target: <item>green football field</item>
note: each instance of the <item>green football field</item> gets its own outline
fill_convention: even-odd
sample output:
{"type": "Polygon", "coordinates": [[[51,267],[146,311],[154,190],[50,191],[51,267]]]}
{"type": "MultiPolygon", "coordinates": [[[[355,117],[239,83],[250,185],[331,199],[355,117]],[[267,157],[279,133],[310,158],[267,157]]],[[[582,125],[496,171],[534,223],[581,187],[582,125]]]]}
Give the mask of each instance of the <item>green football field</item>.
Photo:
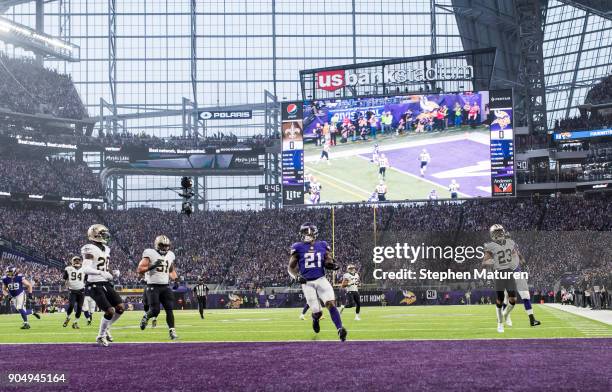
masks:
{"type": "MultiPolygon", "coordinates": [[[[440,199],[449,198],[448,184],[451,179],[436,179],[428,175],[422,178],[418,172],[417,154],[423,148],[433,147],[438,141],[456,138],[458,145],[454,152],[442,156],[438,153],[431,157],[438,162],[447,161],[449,167],[460,167],[468,162],[472,157],[469,151],[465,151],[465,158],[460,155],[464,152],[460,147],[463,139],[469,134],[470,138],[489,137],[487,128],[444,131],[427,134],[414,134],[398,136],[393,135],[389,136],[381,135],[375,140],[351,142],[344,144],[338,143],[330,152],[330,164],[324,161],[318,162],[322,149],[309,142],[305,147],[305,173],[313,175],[322,186],[321,202],[355,202],[367,200],[371,196],[379,182],[378,165],[369,161],[372,155],[374,144],[378,143],[384,154],[391,155],[390,161],[391,167],[387,170],[385,182],[388,189],[387,200],[426,200],[431,190],[435,189],[440,199]],[[401,158],[398,162],[397,155],[411,156],[409,164],[401,158]]],[[[471,196],[460,191],[462,198],[471,196]]],[[[483,150],[488,151],[489,146],[482,146],[483,150]]]]}
{"type": "MultiPolygon", "coordinates": [[[[403,307],[362,307],[362,321],[354,321],[354,309],[346,309],[343,314],[343,321],[349,332],[348,340],[465,339],[500,338],[561,338],[612,337],[612,326],[548,307],[535,305],[535,314],[542,323],[540,327],[530,327],[525,313],[519,304],[512,314],[513,327],[507,327],[505,333],[499,334],[496,330],[495,309],[493,305],[451,306],[431,306],[403,307]]],[[[321,325],[321,332],[317,335],[312,331],[309,314],[305,321],[299,320],[300,308],[271,309],[210,310],[206,312],[206,320],[201,320],[197,311],[176,311],[176,328],[182,342],[265,341],[337,340],[337,336],[327,311],[321,325]]],[[[92,326],[87,326],[83,323],[80,330],[62,327],[64,316],[60,314],[46,314],[41,320],[31,319],[31,330],[20,330],[21,320],[18,314],[0,316],[0,343],[47,343],[70,342],[94,342],[101,314],[96,312],[92,326]]],[[[169,341],[163,310],[157,328],[141,331],[138,326],[142,312],[127,312],[111,329],[115,342],[165,342],[169,341]]]]}

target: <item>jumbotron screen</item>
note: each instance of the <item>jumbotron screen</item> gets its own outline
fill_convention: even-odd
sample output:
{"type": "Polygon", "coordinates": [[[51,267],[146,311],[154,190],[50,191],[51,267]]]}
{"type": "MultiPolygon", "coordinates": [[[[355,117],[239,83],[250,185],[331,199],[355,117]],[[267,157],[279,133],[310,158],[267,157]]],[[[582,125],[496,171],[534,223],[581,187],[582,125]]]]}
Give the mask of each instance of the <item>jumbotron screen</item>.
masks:
{"type": "Polygon", "coordinates": [[[283,121],[283,141],[299,136],[300,143],[283,142],[283,181],[287,189],[294,191],[303,184],[303,199],[293,191],[292,198],[285,192],[284,204],[310,204],[346,202],[454,199],[515,195],[514,166],[512,90],[485,91],[305,101],[301,107],[296,102],[283,105],[283,118],[287,117],[287,108],[294,112],[291,121],[283,121]]]}

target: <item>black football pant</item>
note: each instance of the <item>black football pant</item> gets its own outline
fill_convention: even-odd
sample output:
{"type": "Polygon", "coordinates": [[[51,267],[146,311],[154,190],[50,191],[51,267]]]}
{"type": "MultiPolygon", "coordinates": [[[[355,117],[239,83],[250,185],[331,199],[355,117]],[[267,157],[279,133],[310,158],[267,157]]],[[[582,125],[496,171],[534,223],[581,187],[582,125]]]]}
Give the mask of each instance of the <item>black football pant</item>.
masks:
{"type": "Polygon", "coordinates": [[[144,311],[146,314],[149,310],[149,305],[147,293],[147,288],[146,285],[143,291],[143,305],[144,311]]]}
{"type": "Polygon", "coordinates": [[[163,305],[166,315],[167,324],[169,328],[174,328],[175,324],[174,315],[173,313],[174,297],[172,290],[167,285],[159,284],[160,285],[152,284],[148,284],[146,290],[148,303],[149,305],[149,309],[147,313],[147,318],[150,319],[158,316],[160,312],[160,305],[163,305]]]}
{"type": "Polygon", "coordinates": [[[206,309],[207,299],[208,298],[205,296],[200,297],[200,296],[197,297],[198,301],[198,309],[201,317],[203,318],[204,316],[204,309],[206,309]]]}
{"type": "Polygon", "coordinates": [[[78,319],[80,318],[83,306],[84,300],[84,289],[80,290],[70,290],[69,305],[67,311],[67,316],[70,316],[75,309],[75,318],[78,319]]]}
{"type": "Polygon", "coordinates": [[[348,292],[347,293],[347,304],[344,308],[352,308],[354,305],[356,308],[356,314],[360,314],[360,308],[361,306],[359,293],[356,291],[350,291],[348,292]]]}

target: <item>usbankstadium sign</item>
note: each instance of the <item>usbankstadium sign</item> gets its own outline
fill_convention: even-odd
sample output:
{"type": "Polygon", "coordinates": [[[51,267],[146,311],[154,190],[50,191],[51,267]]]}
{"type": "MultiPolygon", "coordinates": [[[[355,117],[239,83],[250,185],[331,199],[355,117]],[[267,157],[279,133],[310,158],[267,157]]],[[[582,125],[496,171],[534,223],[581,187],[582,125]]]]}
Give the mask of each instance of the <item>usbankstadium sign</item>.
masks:
{"type": "Polygon", "coordinates": [[[361,63],[355,63],[303,70],[300,71],[302,100],[314,100],[334,98],[351,98],[394,95],[400,93],[412,93],[438,91],[483,91],[491,89],[491,80],[495,63],[496,48],[483,48],[470,50],[410,57],[394,58],[361,63]]]}
{"type": "Polygon", "coordinates": [[[413,68],[394,70],[383,69],[383,71],[373,72],[351,73],[345,70],[336,70],[320,71],[315,74],[317,88],[328,91],[334,91],[344,87],[353,87],[361,85],[390,84],[388,85],[416,82],[436,81],[445,80],[471,80],[474,76],[474,70],[471,65],[453,66],[445,66],[435,65],[431,67],[427,66],[423,68],[413,68]]]}

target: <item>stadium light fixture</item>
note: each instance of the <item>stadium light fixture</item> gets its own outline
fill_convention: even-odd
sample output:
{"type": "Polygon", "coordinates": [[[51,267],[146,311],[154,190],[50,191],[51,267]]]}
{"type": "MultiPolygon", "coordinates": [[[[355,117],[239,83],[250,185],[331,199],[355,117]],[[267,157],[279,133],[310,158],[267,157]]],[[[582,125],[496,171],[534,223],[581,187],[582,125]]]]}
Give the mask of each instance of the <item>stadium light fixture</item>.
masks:
{"type": "Polygon", "coordinates": [[[43,54],[55,58],[70,61],[80,61],[80,48],[76,45],[67,42],[46,34],[40,33],[35,30],[2,17],[0,17],[0,40],[39,54],[43,54]]]}

